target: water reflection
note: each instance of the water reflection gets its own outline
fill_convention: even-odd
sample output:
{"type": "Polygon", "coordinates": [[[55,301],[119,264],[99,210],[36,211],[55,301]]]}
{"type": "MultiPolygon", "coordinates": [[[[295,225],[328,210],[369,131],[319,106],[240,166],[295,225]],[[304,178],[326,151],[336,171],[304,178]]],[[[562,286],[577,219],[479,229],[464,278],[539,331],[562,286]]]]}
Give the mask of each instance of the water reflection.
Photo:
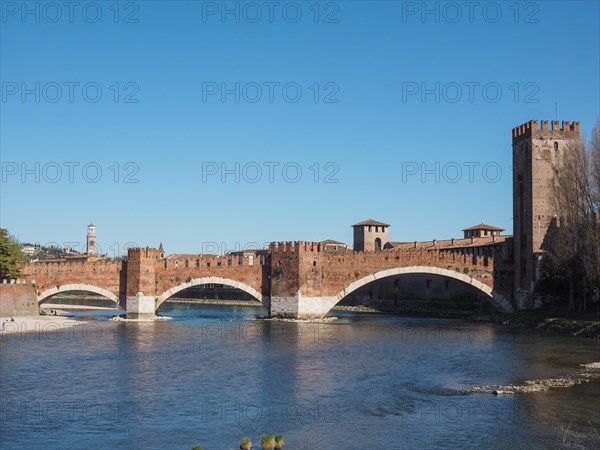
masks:
{"type": "Polygon", "coordinates": [[[233,448],[245,434],[256,440],[263,432],[283,432],[289,449],[324,448],[394,448],[470,447],[521,448],[528,442],[540,448],[555,446],[570,425],[567,438],[581,440],[600,424],[597,409],[600,393],[596,383],[528,395],[496,397],[486,394],[463,395],[466,387],[476,384],[505,384],[537,377],[551,377],[598,359],[598,343],[587,339],[567,338],[489,324],[474,324],[457,320],[387,316],[372,314],[336,313],[338,320],[330,324],[290,323],[254,320],[265,313],[263,308],[175,304],[166,304],[161,310],[174,320],[148,323],[113,322],[95,314],[96,321],[54,342],[10,336],[0,343],[0,391],[3,407],[0,436],[14,448],[46,447],[51,448],[139,448],[188,448],[199,441],[207,449],[233,448]]]}

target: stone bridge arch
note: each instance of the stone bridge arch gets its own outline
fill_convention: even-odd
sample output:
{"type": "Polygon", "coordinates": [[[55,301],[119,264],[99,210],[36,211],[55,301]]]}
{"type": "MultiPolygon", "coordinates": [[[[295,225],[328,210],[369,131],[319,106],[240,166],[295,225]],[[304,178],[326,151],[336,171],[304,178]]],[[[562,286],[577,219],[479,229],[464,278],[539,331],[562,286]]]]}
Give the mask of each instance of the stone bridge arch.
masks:
{"type": "Polygon", "coordinates": [[[319,307],[322,316],[326,315],[331,309],[344,298],[356,290],[372,282],[393,276],[408,274],[429,274],[447,277],[453,279],[460,281],[472,286],[482,293],[487,301],[496,309],[501,312],[509,313],[513,312],[513,307],[503,296],[493,289],[480,281],[469,275],[442,268],[429,266],[408,266],[410,267],[394,268],[379,271],[364,277],[351,283],[335,295],[331,297],[322,298],[322,303],[319,307]]]}
{"type": "Polygon", "coordinates": [[[269,301],[268,297],[264,296],[254,288],[242,282],[227,278],[210,276],[212,277],[207,277],[195,278],[188,282],[185,282],[170,288],[157,297],[156,302],[156,310],[158,310],[163,303],[178,292],[191,287],[207,284],[220,284],[229,286],[243,291],[249,294],[261,303],[265,308],[269,309],[269,301]]]}
{"type": "Polygon", "coordinates": [[[118,305],[119,304],[119,300],[118,296],[108,290],[89,284],[71,284],[59,285],[45,290],[38,294],[38,305],[40,305],[48,300],[56,294],[75,291],[85,291],[90,292],[104,296],[118,305]]]}

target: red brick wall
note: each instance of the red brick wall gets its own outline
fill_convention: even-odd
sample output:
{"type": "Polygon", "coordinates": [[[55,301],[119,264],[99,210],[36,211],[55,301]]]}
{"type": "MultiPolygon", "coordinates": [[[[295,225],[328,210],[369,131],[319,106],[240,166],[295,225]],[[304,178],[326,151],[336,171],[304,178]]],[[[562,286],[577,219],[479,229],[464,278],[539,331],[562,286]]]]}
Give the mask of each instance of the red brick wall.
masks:
{"type": "Polygon", "coordinates": [[[106,289],[123,299],[141,292],[146,296],[159,296],[169,289],[182,284],[191,279],[207,277],[223,277],[245,284],[267,297],[291,297],[300,292],[303,296],[314,297],[335,295],[352,283],[364,277],[386,269],[414,266],[431,266],[466,273],[494,289],[496,283],[508,300],[512,289],[512,261],[503,261],[499,254],[494,258],[419,248],[402,249],[378,252],[355,252],[351,251],[325,252],[319,243],[289,242],[271,244],[265,264],[261,265],[259,258],[254,257],[252,266],[247,255],[240,261],[237,256],[229,256],[195,255],[172,255],[164,259],[156,249],[129,249],[127,262],[117,261],[36,263],[23,265],[23,270],[29,281],[35,280],[38,292],[60,285],[79,283],[92,285],[106,289]]]}
{"type": "Polygon", "coordinates": [[[78,283],[96,286],[107,290],[119,296],[121,280],[121,272],[123,269],[123,261],[116,261],[101,260],[92,262],[68,262],[34,263],[26,264],[22,266],[22,270],[25,277],[30,282],[35,281],[36,291],[39,293],[59,285],[76,284],[78,283]]]}
{"type": "Polygon", "coordinates": [[[173,255],[165,259],[156,261],[155,269],[156,273],[156,291],[154,295],[159,296],[169,289],[184,283],[189,279],[208,277],[223,277],[242,283],[265,295],[269,295],[268,289],[263,286],[263,272],[268,266],[261,266],[259,257],[253,257],[253,265],[250,265],[250,258],[246,256],[241,258],[241,266],[238,256],[195,255],[191,254],[188,255],[173,255]]]}
{"type": "Polygon", "coordinates": [[[354,282],[364,277],[386,269],[420,266],[437,267],[463,273],[468,269],[468,274],[490,287],[494,288],[494,258],[467,254],[450,253],[436,250],[415,249],[377,252],[356,252],[350,251],[324,252],[319,243],[294,242],[271,246],[272,258],[272,296],[293,296],[299,289],[301,294],[308,297],[329,296],[335,295],[354,282]],[[280,263],[284,273],[277,275],[277,268],[280,263]]]}

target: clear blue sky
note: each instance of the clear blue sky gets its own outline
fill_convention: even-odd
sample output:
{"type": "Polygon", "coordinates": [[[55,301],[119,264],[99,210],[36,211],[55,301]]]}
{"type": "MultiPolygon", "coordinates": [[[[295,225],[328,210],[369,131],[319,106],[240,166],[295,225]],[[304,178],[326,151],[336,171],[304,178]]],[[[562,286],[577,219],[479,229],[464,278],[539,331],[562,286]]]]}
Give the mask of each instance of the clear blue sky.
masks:
{"type": "Polygon", "coordinates": [[[351,242],[351,224],[371,217],[391,224],[391,240],[423,240],[461,236],[460,229],[483,221],[512,230],[511,128],[530,119],[554,119],[556,103],[559,120],[580,120],[587,136],[600,113],[599,72],[599,1],[537,2],[483,2],[473,10],[430,1],[427,7],[440,12],[421,15],[423,2],[361,1],[320,2],[318,19],[313,2],[282,2],[271,11],[262,3],[226,2],[227,8],[240,10],[222,17],[221,2],[121,2],[117,17],[113,2],[82,3],[72,11],[42,2],[27,3],[32,13],[23,15],[21,2],[2,2],[0,74],[2,85],[0,140],[2,165],[1,224],[24,242],[83,242],[87,224],[93,220],[103,252],[115,242],[157,246],[163,240],[167,252],[200,252],[209,242],[225,243],[225,247],[275,240],[320,240],[331,238],[351,242]],[[240,183],[232,172],[221,182],[221,163],[234,172],[239,162],[240,183]],[[413,90],[434,89],[439,82],[439,102],[431,92],[423,98],[413,90]],[[234,91],[239,82],[239,103],[232,92],[221,99],[221,87],[234,91]],[[272,184],[266,164],[275,163],[272,184]],[[297,166],[303,169],[298,181],[292,184],[297,166]],[[471,181],[465,163],[475,167],[471,181]],[[422,179],[423,162],[431,172],[422,179]],[[303,96],[293,103],[298,86],[303,96]],[[93,103],[98,86],[103,95],[93,103]]]}

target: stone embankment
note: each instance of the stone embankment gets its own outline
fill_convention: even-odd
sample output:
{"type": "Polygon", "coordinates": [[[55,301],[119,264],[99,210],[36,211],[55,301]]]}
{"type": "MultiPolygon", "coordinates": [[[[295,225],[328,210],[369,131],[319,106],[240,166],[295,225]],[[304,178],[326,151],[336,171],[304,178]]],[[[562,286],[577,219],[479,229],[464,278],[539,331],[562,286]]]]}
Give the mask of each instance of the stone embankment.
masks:
{"type": "Polygon", "coordinates": [[[500,385],[493,385],[473,386],[466,392],[473,393],[491,393],[495,395],[522,393],[529,393],[550,390],[548,389],[570,387],[579,384],[588,382],[591,380],[600,378],[600,362],[592,362],[594,363],[583,364],[581,369],[578,371],[560,378],[546,379],[527,380],[522,384],[500,385]]]}

